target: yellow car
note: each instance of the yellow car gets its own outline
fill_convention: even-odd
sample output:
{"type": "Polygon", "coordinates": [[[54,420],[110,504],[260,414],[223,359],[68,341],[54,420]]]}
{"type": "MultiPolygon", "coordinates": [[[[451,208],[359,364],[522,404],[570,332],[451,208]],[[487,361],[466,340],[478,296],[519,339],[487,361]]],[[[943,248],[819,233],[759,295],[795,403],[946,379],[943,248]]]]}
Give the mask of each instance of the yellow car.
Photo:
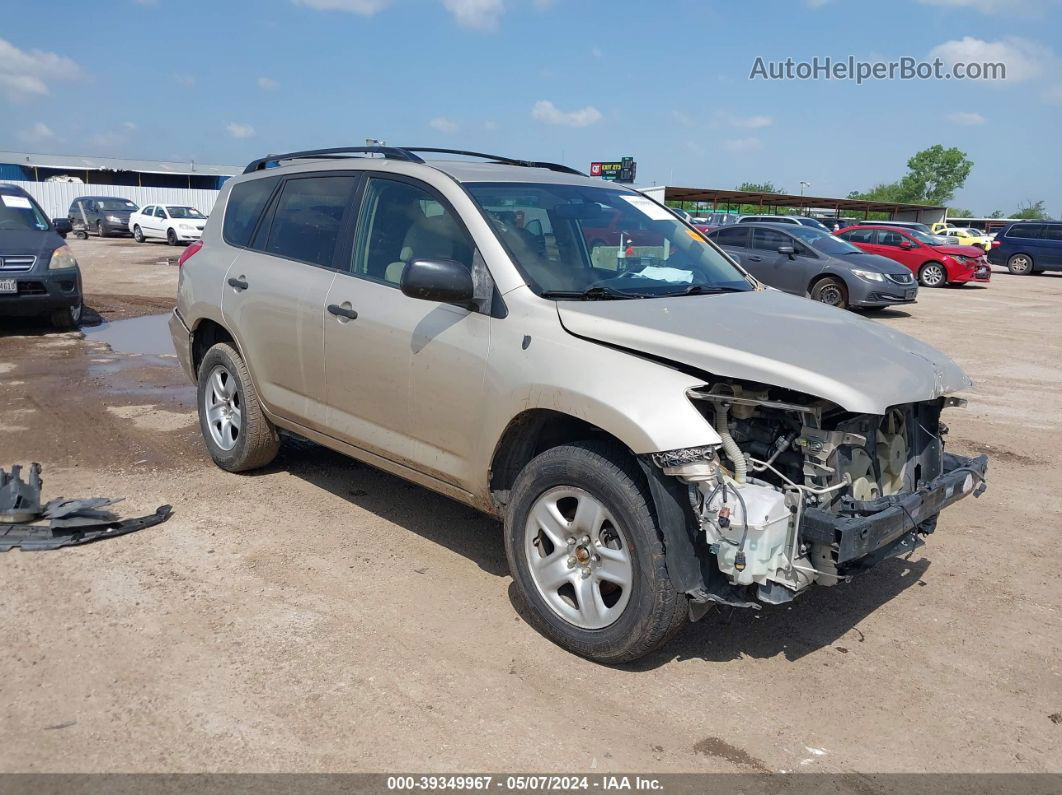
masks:
{"type": "Polygon", "coordinates": [[[934,234],[956,238],[959,245],[966,245],[979,247],[987,251],[991,248],[991,239],[983,232],[973,228],[952,226],[942,223],[934,223],[931,228],[934,234]]]}

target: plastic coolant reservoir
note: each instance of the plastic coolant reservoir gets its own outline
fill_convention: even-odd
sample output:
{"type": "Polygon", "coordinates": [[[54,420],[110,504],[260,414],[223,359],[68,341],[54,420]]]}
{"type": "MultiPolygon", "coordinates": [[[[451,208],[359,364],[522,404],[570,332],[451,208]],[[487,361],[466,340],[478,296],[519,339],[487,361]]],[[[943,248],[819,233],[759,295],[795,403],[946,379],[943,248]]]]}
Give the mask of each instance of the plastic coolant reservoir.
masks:
{"type": "MultiPolygon", "coordinates": [[[[748,535],[745,545],[745,569],[738,572],[734,564],[739,547],[725,541],[718,543],[717,561],[721,571],[729,575],[736,584],[765,583],[775,571],[786,567],[785,549],[791,513],[784,503],[784,493],[773,488],[756,484],[735,485],[729,482],[726,505],[731,511],[731,524],[724,534],[730,541],[739,542],[744,531],[744,517],[741,503],[734,495],[734,490],[739,489],[748,513],[748,535]]],[[[721,493],[717,494],[708,507],[713,515],[724,505],[721,493]]]]}

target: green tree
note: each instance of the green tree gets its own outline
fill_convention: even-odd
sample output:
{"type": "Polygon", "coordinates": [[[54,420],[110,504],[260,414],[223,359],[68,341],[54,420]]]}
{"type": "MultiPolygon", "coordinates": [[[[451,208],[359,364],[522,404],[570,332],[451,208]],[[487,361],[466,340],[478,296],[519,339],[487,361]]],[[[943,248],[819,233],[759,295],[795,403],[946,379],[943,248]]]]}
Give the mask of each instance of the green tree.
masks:
{"type": "Polygon", "coordinates": [[[912,196],[914,201],[940,205],[950,200],[958,189],[962,187],[972,168],[973,164],[962,151],[955,147],[945,149],[942,145],[938,144],[912,155],[907,164],[909,172],[901,181],[906,193],[912,196]]]}
{"type": "Polygon", "coordinates": [[[1012,218],[1035,220],[1049,219],[1049,216],[1045,208],[1045,201],[1030,202],[1022,203],[1017,211],[1011,214],[1012,218]]]}
{"type": "Polygon", "coordinates": [[[888,202],[942,205],[949,201],[964,184],[973,164],[962,151],[954,147],[946,149],[941,145],[937,144],[912,156],[907,162],[908,173],[895,182],[878,184],[866,192],[851,192],[848,198],[888,202]]]}
{"type": "Polygon", "coordinates": [[[1002,210],[995,210],[987,217],[994,219],[1000,219],[1006,217],[1002,210]]]}
{"type": "Polygon", "coordinates": [[[949,208],[946,215],[950,218],[969,218],[973,217],[973,214],[970,210],[962,208],[949,208]]]}
{"type": "Polygon", "coordinates": [[[745,182],[737,186],[736,190],[744,192],[751,192],[774,193],[778,194],[785,193],[785,189],[781,187],[775,186],[770,180],[762,183],[745,182]]]}

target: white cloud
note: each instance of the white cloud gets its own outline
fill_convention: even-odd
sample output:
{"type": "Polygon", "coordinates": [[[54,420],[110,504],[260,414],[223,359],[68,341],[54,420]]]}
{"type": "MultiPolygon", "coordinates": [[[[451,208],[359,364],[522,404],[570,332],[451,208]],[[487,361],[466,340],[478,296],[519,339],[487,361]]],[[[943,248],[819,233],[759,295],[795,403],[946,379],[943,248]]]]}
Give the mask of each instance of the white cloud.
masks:
{"type": "Polygon", "coordinates": [[[503,0],[443,0],[443,5],[454,17],[460,26],[470,28],[489,31],[497,29],[500,16],[504,10],[503,0]]]}
{"type": "Polygon", "coordinates": [[[263,76],[258,78],[256,82],[260,89],[267,91],[272,91],[279,88],[279,84],[275,79],[263,76]]]}
{"type": "Polygon", "coordinates": [[[966,64],[1003,62],[1006,66],[1006,82],[1018,82],[1037,77],[1052,67],[1058,59],[1049,48],[1040,43],[1012,36],[991,42],[969,36],[956,40],[950,40],[934,47],[929,54],[930,58],[939,58],[949,67],[960,61],[966,64]]]}
{"type": "Polygon", "coordinates": [[[249,124],[236,122],[231,122],[225,126],[225,129],[230,136],[234,138],[243,139],[254,137],[256,133],[255,128],[249,124]]]}
{"type": "Polygon", "coordinates": [[[1040,10],[1038,6],[1042,4],[1031,0],[918,0],[920,4],[951,8],[970,8],[986,14],[1016,14],[1020,16],[1027,16],[1040,10]]]}
{"type": "Polygon", "coordinates": [[[484,130],[490,132],[496,131],[499,127],[498,123],[493,120],[485,120],[482,125],[484,130]]]}
{"type": "Polygon", "coordinates": [[[121,124],[127,130],[132,131],[137,129],[137,125],[133,122],[129,121],[126,121],[121,124]]]}
{"type": "Polygon", "coordinates": [[[20,131],[18,134],[19,139],[27,143],[37,143],[56,140],[57,136],[45,123],[38,121],[29,128],[20,131]]]}
{"type": "Polygon", "coordinates": [[[16,100],[32,96],[43,96],[49,93],[48,82],[55,80],[74,80],[83,76],[81,67],[72,59],[55,53],[36,49],[23,50],[0,37],[0,91],[11,99],[16,100]]]}
{"type": "Polygon", "coordinates": [[[724,142],[724,148],[728,151],[736,153],[741,153],[754,151],[759,149],[761,145],[760,139],[753,137],[744,137],[746,138],[731,139],[724,142]]]}
{"type": "Polygon", "coordinates": [[[600,111],[591,106],[568,112],[561,111],[549,100],[540,100],[533,106],[531,114],[534,119],[549,124],[573,127],[585,127],[599,122],[603,117],[600,111]]]}
{"type": "Polygon", "coordinates": [[[954,112],[947,115],[947,119],[953,123],[962,126],[975,126],[982,125],[986,123],[985,117],[978,113],[974,112],[954,112]]]}
{"type": "Polygon", "coordinates": [[[726,113],[721,113],[720,118],[732,127],[748,129],[759,129],[771,126],[774,121],[772,117],[767,115],[763,115],[739,116],[726,113]]]}
{"type": "Polygon", "coordinates": [[[304,5],[315,10],[342,11],[368,16],[375,14],[390,4],[391,0],[291,0],[297,5],[304,5]]]}
{"type": "Polygon", "coordinates": [[[179,74],[174,75],[175,82],[183,87],[188,88],[194,87],[196,83],[196,79],[195,76],[188,74],[179,74]]]}
{"type": "Polygon", "coordinates": [[[435,130],[447,134],[452,134],[458,132],[459,125],[455,122],[445,117],[434,117],[429,122],[429,126],[435,130]]]}

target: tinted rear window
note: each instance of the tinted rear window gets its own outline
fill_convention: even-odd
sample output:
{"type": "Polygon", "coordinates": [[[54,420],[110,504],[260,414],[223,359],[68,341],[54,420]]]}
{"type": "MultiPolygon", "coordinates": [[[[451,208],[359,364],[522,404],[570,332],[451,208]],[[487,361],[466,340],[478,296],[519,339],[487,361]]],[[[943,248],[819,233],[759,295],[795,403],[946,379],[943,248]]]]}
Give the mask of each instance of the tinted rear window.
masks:
{"type": "Polygon", "coordinates": [[[1016,224],[1006,234],[1007,237],[1030,239],[1040,238],[1041,225],[1025,224],[1016,224]]]}
{"type": "Polygon", "coordinates": [[[258,220],[279,178],[273,177],[249,181],[235,185],[232,189],[225,211],[223,234],[225,241],[231,245],[248,246],[258,220]]]}
{"type": "Polygon", "coordinates": [[[1047,225],[1042,228],[1041,237],[1042,239],[1056,241],[1062,241],[1062,225],[1047,225]]]}
{"type": "Polygon", "coordinates": [[[344,213],[349,205],[356,178],[351,176],[327,176],[291,179],[287,181],[279,198],[264,249],[268,253],[305,262],[327,266],[332,266],[335,247],[344,213]]]}

